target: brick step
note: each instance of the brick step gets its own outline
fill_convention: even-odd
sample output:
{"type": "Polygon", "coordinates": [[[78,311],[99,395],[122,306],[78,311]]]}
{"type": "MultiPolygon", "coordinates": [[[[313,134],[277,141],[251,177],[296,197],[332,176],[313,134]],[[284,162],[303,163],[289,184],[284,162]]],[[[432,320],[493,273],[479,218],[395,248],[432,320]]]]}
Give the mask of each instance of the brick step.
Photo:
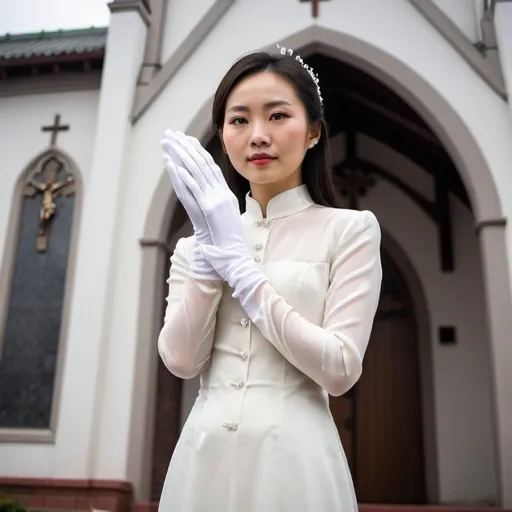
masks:
{"type": "MultiPolygon", "coordinates": [[[[96,480],[13,478],[0,476],[0,490],[15,498],[19,498],[30,512],[158,512],[158,502],[140,502],[134,503],[133,488],[130,482],[122,481],[96,480]]],[[[484,504],[469,504],[436,505],[395,505],[373,504],[360,504],[358,512],[512,512],[512,509],[502,509],[484,504]]]]}
{"type": "MultiPolygon", "coordinates": [[[[373,504],[359,504],[359,512],[512,512],[508,509],[501,509],[497,507],[466,506],[461,506],[453,505],[449,506],[431,505],[405,505],[373,504]]],[[[41,507],[31,507],[27,509],[31,512],[110,512],[99,508],[81,509],[65,509],[41,507]]],[[[141,502],[133,505],[132,512],[158,512],[158,502],[141,502]]]]}
{"type": "MultiPolygon", "coordinates": [[[[466,504],[462,505],[402,505],[377,504],[359,504],[359,512],[512,512],[510,509],[502,509],[497,507],[477,505],[470,505],[466,504]]],[[[133,505],[133,512],[158,512],[158,502],[142,502],[133,505]]]]}

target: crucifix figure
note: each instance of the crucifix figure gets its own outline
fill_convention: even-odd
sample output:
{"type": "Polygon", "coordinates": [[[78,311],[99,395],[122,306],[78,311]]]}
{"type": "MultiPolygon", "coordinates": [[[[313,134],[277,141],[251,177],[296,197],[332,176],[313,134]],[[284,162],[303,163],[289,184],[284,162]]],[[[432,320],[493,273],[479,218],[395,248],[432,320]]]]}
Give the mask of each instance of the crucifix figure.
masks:
{"type": "Polygon", "coordinates": [[[344,197],[348,197],[349,203],[349,208],[354,209],[359,209],[359,197],[365,196],[369,188],[373,187],[376,182],[375,178],[365,172],[356,165],[348,165],[345,163],[341,168],[339,173],[335,174],[334,179],[336,185],[344,197]]]}
{"type": "Polygon", "coordinates": [[[46,252],[48,245],[48,237],[51,221],[55,214],[56,210],[55,198],[60,195],[65,196],[70,196],[75,193],[74,180],[74,176],[70,173],[66,171],[66,178],[58,182],[58,177],[63,168],[63,164],[53,157],[52,157],[30,175],[25,185],[24,194],[26,196],[33,197],[39,193],[43,194],[39,218],[39,231],[36,246],[37,252],[46,252]]]}
{"type": "Polygon", "coordinates": [[[68,131],[70,127],[67,125],[61,125],[60,122],[61,117],[60,114],[56,114],[54,120],[54,124],[50,126],[44,126],[40,129],[44,132],[51,132],[50,146],[54,146],[56,145],[58,133],[62,131],[68,131]]]}

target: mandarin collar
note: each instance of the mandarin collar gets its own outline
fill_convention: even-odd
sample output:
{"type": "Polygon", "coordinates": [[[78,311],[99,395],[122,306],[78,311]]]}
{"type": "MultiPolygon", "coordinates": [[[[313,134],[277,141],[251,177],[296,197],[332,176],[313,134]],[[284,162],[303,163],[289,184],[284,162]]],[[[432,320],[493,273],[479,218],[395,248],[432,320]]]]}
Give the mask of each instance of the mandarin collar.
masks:
{"type": "MultiPolygon", "coordinates": [[[[312,205],[314,203],[305,184],[288,190],[279,194],[271,199],[267,206],[266,219],[271,220],[286,217],[300,212],[312,205]]],[[[263,219],[262,211],[258,202],[250,196],[250,191],[246,196],[246,212],[248,216],[255,220],[263,219]]]]}

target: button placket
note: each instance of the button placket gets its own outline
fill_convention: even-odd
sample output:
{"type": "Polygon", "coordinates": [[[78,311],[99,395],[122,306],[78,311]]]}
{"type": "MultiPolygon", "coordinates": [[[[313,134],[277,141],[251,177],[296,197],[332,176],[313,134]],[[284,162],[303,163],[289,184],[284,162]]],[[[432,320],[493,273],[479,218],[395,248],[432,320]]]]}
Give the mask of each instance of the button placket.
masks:
{"type": "Polygon", "coordinates": [[[270,235],[272,225],[272,221],[267,219],[263,219],[256,222],[255,224],[257,228],[265,228],[256,230],[255,235],[255,239],[253,245],[252,244],[254,255],[253,253],[253,257],[255,262],[260,263],[263,259],[265,251],[266,243],[270,235]]]}
{"type": "MultiPolygon", "coordinates": [[[[240,323],[244,330],[249,329],[248,335],[249,339],[249,345],[250,347],[251,337],[252,333],[250,329],[251,323],[250,319],[246,317],[243,317],[240,321],[240,323]]],[[[247,360],[249,355],[248,351],[244,350],[245,351],[240,352],[239,356],[242,361],[246,361],[247,360]]]]}
{"type": "Polygon", "coordinates": [[[240,417],[244,402],[247,383],[248,369],[248,365],[247,361],[249,357],[249,353],[251,341],[251,321],[246,317],[242,317],[235,320],[236,323],[241,327],[241,331],[238,331],[248,349],[238,353],[238,357],[240,358],[240,380],[227,381],[227,385],[233,388],[233,393],[237,393],[232,397],[238,404],[238,413],[233,415],[231,421],[227,421],[221,425],[233,433],[239,429],[239,421],[235,421],[236,417],[240,421],[240,417]]]}
{"type": "MultiPolygon", "coordinates": [[[[243,330],[240,334],[245,340],[248,336],[248,349],[240,351],[238,356],[243,365],[245,375],[241,381],[229,381],[227,384],[233,388],[233,393],[238,393],[239,401],[239,409],[238,418],[240,418],[247,388],[247,382],[250,360],[250,349],[252,332],[250,319],[243,317],[237,321],[243,330]]],[[[249,236],[247,241],[253,249],[253,257],[256,262],[261,262],[264,256],[266,246],[272,226],[272,222],[264,219],[255,223],[257,229],[253,230],[249,229],[249,236]]],[[[239,427],[239,421],[234,421],[233,416],[231,421],[226,421],[222,426],[233,432],[237,431],[239,427]]]]}

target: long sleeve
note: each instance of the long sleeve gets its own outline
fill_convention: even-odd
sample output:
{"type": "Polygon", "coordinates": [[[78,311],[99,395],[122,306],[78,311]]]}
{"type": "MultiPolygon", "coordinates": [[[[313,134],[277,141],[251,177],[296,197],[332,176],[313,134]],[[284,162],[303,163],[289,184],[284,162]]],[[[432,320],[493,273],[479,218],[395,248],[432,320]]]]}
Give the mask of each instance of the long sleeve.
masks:
{"type": "Polygon", "coordinates": [[[380,256],[380,228],[376,218],[371,212],[365,211],[357,214],[344,229],[331,263],[330,280],[325,302],[324,320],[322,326],[315,325],[303,318],[266,282],[260,285],[245,306],[250,317],[263,334],[285,358],[334,396],[342,395],[356,383],[362,372],[362,360],[367,347],[379,299],[382,275],[380,256]]]}
{"type": "Polygon", "coordinates": [[[222,281],[197,280],[191,277],[189,271],[189,263],[191,252],[188,248],[190,243],[194,239],[180,239],[177,243],[171,262],[170,274],[167,281],[169,288],[164,323],[158,339],[158,351],[166,367],[176,376],[184,379],[191,378],[199,374],[208,363],[214,338],[217,307],[222,295],[222,281]]]}

